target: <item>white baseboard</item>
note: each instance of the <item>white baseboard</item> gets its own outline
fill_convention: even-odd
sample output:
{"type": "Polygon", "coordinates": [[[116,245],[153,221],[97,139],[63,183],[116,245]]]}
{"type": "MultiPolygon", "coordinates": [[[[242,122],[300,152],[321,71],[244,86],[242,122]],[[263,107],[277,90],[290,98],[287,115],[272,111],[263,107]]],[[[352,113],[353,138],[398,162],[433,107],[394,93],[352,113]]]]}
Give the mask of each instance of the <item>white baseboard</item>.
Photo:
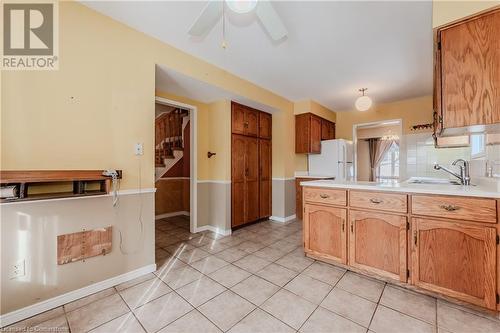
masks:
{"type": "Polygon", "coordinates": [[[183,215],[186,216],[190,216],[190,213],[186,211],[176,211],[178,212],[174,212],[157,215],[155,216],[155,220],[166,218],[170,217],[183,215]]]}
{"type": "Polygon", "coordinates": [[[222,229],[214,226],[208,225],[204,225],[206,226],[203,226],[196,228],[195,232],[209,231],[220,234],[224,236],[232,235],[231,234],[231,229],[222,229]]]}
{"type": "Polygon", "coordinates": [[[282,223],[285,223],[290,221],[296,219],[296,214],[291,215],[286,217],[282,217],[274,216],[269,217],[270,220],[282,223]]]}
{"type": "Polygon", "coordinates": [[[0,328],[17,322],[65,304],[114,286],[152,272],[156,271],[156,264],[152,264],[140,268],[90,285],[52,298],[14,311],[4,314],[0,316],[0,328]]]}

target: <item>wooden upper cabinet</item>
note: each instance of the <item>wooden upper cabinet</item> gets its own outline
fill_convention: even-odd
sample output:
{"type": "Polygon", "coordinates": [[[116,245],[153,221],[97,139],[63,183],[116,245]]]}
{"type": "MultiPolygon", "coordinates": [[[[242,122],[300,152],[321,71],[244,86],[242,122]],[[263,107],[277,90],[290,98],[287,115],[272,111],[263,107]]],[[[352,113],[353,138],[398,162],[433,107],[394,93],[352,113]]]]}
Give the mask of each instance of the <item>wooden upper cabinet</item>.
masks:
{"type": "Polygon", "coordinates": [[[407,229],[407,218],[404,216],[391,215],[383,213],[357,211],[351,209],[350,214],[349,257],[349,265],[362,269],[390,278],[405,282],[407,281],[407,243],[406,239],[407,229]]]}
{"type": "Polygon", "coordinates": [[[320,256],[324,258],[346,264],[347,262],[346,224],[347,209],[311,204],[306,204],[304,214],[304,243],[305,251],[312,254],[320,256]]]}
{"type": "Polygon", "coordinates": [[[442,129],[466,127],[474,125],[488,125],[500,122],[500,9],[496,9],[437,30],[435,50],[435,89],[434,93],[438,132],[442,129]]]}
{"type": "Polygon", "coordinates": [[[246,130],[245,134],[251,136],[256,136],[256,138],[259,134],[259,111],[253,109],[247,108],[245,112],[245,121],[244,126],[246,126],[246,130]]]}
{"type": "Polygon", "coordinates": [[[271,139],[272,135],[272,115],[264,112],[259,112],[259,137],[265,139],[271,139]]]}
{"type": "Polygon", "coordinates": [[[258,137],[259,132],[259,111],[243,105],[237,103],[232,101],[231,105],[232,111],[232,134],[239,134],[258,137]]]}
{"type": "Polygon", "coordinates": [[[234,102],[231,103],[232,113],[232,133],[235,134],[245,134],[245,106],[239,104],[234,102]]]}
{"type": "Polygon", "coordinates": [[[303,113],[305,114],[295,115],[295,136],[296,153],[321,153],[321,118],[310,113],[303,113]]]}
{"type": "Polygon", "coordinates": [[[491,309],[496,309],[496,229],[492,227],[459,223],[449,220],[438,220],[418,218],[413,218],[411,242],[412,246],[412,272],[411,276],[413,284],[420,287],[465,301],[491,309]]]}
{"type": "Polygon", "coordinates": [[[321,140],[330,140],[335,139],[335,123],[332,122],[325,119],[321,119],[321,140]]]}

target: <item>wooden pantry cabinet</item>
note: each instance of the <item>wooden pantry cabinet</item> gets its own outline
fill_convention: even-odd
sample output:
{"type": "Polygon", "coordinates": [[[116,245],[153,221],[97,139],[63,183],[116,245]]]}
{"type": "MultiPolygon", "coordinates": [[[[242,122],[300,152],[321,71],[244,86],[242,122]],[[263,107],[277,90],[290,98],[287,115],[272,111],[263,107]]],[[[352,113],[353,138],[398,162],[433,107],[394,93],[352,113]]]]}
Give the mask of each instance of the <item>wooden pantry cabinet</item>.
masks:
{"type": "Polygon", "coordinates": [[[232,102],[232,129],[231,152],[231,211],[233,228],[271,216],[272,204],[271,179],[272,147],[271,137],[272,127],[272,119],[271,115],[234,102],[232,102]]]}
{"type": "Polygon", "coordinates": [[[500,291],[498,276],[500,249],[498,244],[500,199],[469,197],[346,189],[311,187],[304,186],[303,191],[304,217],[304,246],[306,254],[316,259],[344,265],[350,269],[386,280],[394,280],[415,289],[453,298],[493,310],[500,310],[498,295],[500,291]]]}
{"type": "Polygon", "coordinates": [[[466,132],[469,126],[500,124],[500,37],[500,8],[497,8],[436,29],[435,33],[434,60],[434,91],[435,131],[437,135],[442,135],[460,133],[457,129],[462,127],[462,132],[466,132]]]}

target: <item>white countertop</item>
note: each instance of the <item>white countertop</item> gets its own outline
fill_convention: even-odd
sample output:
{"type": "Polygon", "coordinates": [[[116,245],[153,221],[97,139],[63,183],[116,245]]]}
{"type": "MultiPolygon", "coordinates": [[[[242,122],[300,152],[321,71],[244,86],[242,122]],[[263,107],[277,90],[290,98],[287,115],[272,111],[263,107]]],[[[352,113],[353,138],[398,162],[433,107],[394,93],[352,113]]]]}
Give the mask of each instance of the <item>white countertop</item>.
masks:
{"type": "Polygon", "coordinates": [[[404,182],[396,183],[382,183],[363,181],[347,181],[325,180],[318,180],[314,181],[303,181],[299,185],[306,186],[332,188],[353,189],[383,191],[413,193],[436,194],[477,197],[500,198],[500,191],[499,184],[488,184],[473,186],[452,185],[418,184],[412,184],[404,182]]]}
{"type": "Polygon", "coordinates": [[[295,174],[295,178],[313,178],[320,179],[335,178],[335,177],[330,175],[326,175],[312,174],[306,171],[296,171],[295,174]]]}

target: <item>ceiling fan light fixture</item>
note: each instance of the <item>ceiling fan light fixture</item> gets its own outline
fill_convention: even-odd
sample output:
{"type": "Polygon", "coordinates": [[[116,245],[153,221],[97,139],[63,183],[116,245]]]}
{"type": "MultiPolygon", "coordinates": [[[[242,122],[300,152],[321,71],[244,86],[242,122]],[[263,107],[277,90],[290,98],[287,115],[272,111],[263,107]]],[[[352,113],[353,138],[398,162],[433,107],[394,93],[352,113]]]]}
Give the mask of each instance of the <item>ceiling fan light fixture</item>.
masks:
{"type": "Polygon", "coordinates": [[[239,14],[243,14],[248,13],[254,10],[257,5],[257,0],[227,0],[225,1],[231,11],[232,11],[239,14]]]}
{"type": "Polygon", "coordinates": [[[362,96],[359,97],[355,102],[355,106],[358,111],[365,111],[369,110],[372,105],[372,99],[369,97],[365,95],[365,90],[366,92],[367,88],[362,88],[358,90],[361,92],[362,92],[362,96]]]}

